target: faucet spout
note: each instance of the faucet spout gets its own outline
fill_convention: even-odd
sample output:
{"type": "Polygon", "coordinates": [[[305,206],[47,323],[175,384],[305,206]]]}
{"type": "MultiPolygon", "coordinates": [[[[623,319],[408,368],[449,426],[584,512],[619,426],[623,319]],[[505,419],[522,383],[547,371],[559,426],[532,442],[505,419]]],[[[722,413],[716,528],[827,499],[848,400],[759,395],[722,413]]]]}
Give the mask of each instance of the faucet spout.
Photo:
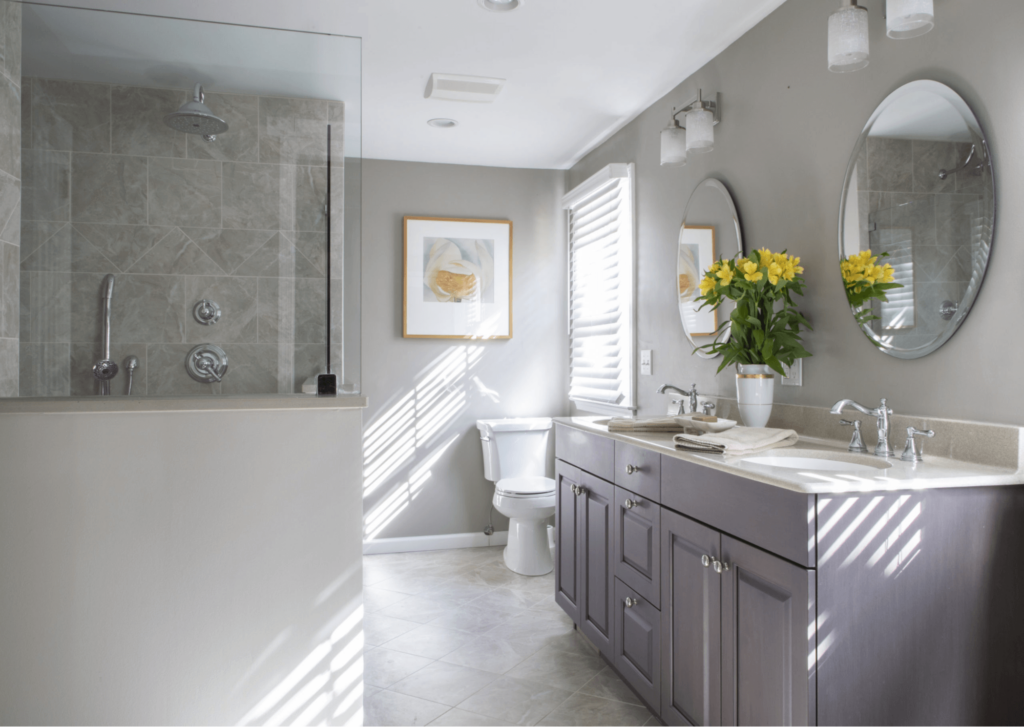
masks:
{"type": "Polygon", "coordinates": [[[892,448],[889,444],[890,420],[893,410],[887,406],[886,398],[882,398],[880,406],[873,409],[869,409],[850,399],[839,400],[831,409],[832,414],[841,414],[845,408],[852,408],[863,414],[876,417],[877,423],[878,440],[874,452],[876,456],[889,457],[895,454],[892,448]]]}
{"type": "Polygon", "coordinates": [[[874,411],[869,409],[850,399],[843,399],[836,403],[832,408],[830,412],[831,414],[838,415],[843,412],[845,408],[849,407],[869,416],[875,415],[874,411]]]}

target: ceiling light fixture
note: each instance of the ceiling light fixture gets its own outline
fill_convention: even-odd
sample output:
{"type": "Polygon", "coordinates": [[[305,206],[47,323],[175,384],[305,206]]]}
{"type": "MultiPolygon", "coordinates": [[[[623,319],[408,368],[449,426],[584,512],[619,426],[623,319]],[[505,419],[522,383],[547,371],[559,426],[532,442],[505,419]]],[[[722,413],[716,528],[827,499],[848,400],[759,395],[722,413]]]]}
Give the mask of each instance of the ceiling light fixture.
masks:
{"type": "Polygon", "coordinates": [[[448,118],[435,118],[427,121],[428,125],[437,128],[453,128],[459,124],[456,120],[448,118]]]}
{"type": "Polygon", "coordinates": [[[478,0],[478,4],[485,9],[494,12],[508,12],[517,9],[522,4],[522,0],[478,0]]]}
{"type": "Polygon", "coordinates": [[[934,26],[934,0],[886,0],[886,16],[887,36],[894,39],[905,39],[922,35],[930,31],[934,26]]]}
{"type": "Polygon", "coordinates": [[[856,71],[865,68],[869,63],[868,13],[866,9],[858,6],[856,0],[842,0],[841,7],[830,15],[828,22],[828,70],[837,73],[856,71]]]}
{"type": "Polygon", "coordinates": [[[714,126],[721,122],[719,94],[715,93],[715,101],[703,100],[701,89],[697,98],[679,109],[673,108],[669,123],[661,132],[661,166],[682,166],[686,164],[688,152],[701,153],[710,152],[714,147],[714,126]],[[678,117],[685,113],[685,124],[681,124],[678,117]]]}

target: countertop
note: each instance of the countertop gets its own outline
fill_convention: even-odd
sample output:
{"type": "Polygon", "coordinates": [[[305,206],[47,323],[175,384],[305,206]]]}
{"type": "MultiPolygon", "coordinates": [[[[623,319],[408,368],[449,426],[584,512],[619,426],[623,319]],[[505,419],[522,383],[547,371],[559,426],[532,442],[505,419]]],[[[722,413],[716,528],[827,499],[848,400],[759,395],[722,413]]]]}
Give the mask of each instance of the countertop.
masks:
{"type": "Polygon", "coordinates": [[[802,453],[830,453],[829,459],[877,464],[888,463],[890,467],[870,472],[842,472],[810,471],[746,462],[744,458],[682,451],[675,448],[672,433],[644,433],[610,432],[607,426],[595,422],[608,417],[585,417],[555,418],[554,422],[584,431],[595,433],[658,453],[797,492],[811,494],[864,493],[947,488],[985,487],[1024,484],[1023,468],[996,467],[929,455],[924,439],[924,462],[908,463],[899,459],[902,442],[892,443],[897,452],[895,457],[885,459],[870,455],[848,453],[846,442],[801,436],[796,446],[771,450],[770,454],[798,457],[802,453]]]}
{"type": "Polygon", "coordinates": [[[313,409],[362,409],[367,407],[367,397],[348,395],[333,397],[321,397],[305,394],[266,394],[256,395],[192,397],[120,396],[60,397],[22,397],[0,398],[0,414],[17,413],[126,413],[188,411],[288,410],[313,409]]]}

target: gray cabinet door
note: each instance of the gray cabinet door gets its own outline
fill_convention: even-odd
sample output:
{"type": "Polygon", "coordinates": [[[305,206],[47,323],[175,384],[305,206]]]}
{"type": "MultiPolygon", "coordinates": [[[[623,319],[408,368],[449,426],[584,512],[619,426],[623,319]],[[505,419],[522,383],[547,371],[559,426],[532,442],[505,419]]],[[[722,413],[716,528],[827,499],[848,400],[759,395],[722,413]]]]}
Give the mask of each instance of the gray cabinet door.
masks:
{"type": "Polygon", "coordinates": [[[579,622],[580,572],[578,566],[581,555],[579,551],[578,526],[580,515],[580,499],[574,490],[579,486],[581,472],[576,468],[560,460],[556,460],[556,540],[555,569],[556,601],[578,626],[579,622]]]}
{"type": "Polygon", "coordinates": [[[661,614],[651,603],[621,581],[615,579],[615,649],[613,663],[622,676],[648,704],[657,709],[660,702],[661,680],[661,614]]]}
{"type": "Polygon", "coordinates": [[[720,558],[720,532],[663,508],[661,515],[661,634],[666,643],[662,651],[661,719],[671,725],[716,725],[721,723],[721,597],[722,579],[710,566],[710,560],[720,558]],[[708,558],[709,566],[704,565],[703,556],[708,558]]]}
{"type": "Polygon", "coordinates": [[[614,547],[615,576],[639,594],[656,608],[660,608],[660,562],[661,544],[660,539],[661,507],[652,501],[640,497],[617,486],[615,496],[614,547]]]}
{"type": "Polygon", "coordinates": [[[723,535],[721,560],[730,567],[722,576],[722,725],[808,725],[816,722],[814,677],[807,665],[813,641],[808,639],[808,625],[814,621],[814,573],[745,543],[723,535]]]}
{"type": "Polygon", "coordinates": [[[613,659],[613,541],[615,486],[586,472],[581,472],[580,483],[582,490],[580,497],[581,516],[578,522],[581,558],[576,562],[581,570],[580,609],[578,625],[582,631],[609,659],[613,659]]]}

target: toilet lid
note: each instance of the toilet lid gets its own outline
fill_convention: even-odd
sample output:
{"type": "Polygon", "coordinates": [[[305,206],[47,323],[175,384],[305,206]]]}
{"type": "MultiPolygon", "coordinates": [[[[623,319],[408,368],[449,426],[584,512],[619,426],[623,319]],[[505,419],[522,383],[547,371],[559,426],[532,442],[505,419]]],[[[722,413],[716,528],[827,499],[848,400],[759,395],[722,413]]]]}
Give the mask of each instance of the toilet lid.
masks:
{"type": "Polygon", "coordinates": [[[534,495],[547,494],[553,492],[555,488],[555,480],[541,476],[527,476],[529,477],[508,478],[500,480],[496,486],[498,492],[517,495],[534,495]]]}

